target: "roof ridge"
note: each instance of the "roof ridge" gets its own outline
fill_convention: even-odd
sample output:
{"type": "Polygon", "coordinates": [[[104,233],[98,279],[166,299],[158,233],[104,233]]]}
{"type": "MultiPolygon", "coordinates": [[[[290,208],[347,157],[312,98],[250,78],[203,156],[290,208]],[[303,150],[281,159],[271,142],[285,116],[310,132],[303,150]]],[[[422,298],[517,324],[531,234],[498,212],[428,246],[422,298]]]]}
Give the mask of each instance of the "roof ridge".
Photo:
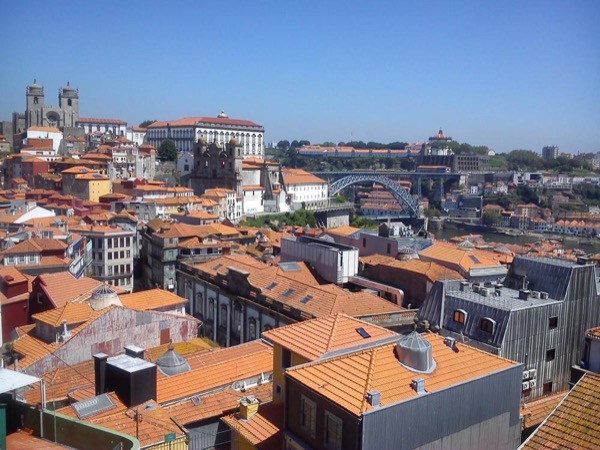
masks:
{"type": "Polygon", "coordinates": [[[339,313],[335,315],[329,336],[325,349],[326,351],[330,350],[333,339],[333,336],[336,330],[338,323],[339,313]]]}
{"type": "Polygon", "coordinates": [[[362,401],[361,404],[361,411],[364,411],[367,401],[367,394],[370,389],[371,384],[374,372],[374,359],[375,361],[374,355],[378,348],[374,347],[375,348],[371,348],[369,366],[367,374],[367,378],[365,383],[362,401]]]}

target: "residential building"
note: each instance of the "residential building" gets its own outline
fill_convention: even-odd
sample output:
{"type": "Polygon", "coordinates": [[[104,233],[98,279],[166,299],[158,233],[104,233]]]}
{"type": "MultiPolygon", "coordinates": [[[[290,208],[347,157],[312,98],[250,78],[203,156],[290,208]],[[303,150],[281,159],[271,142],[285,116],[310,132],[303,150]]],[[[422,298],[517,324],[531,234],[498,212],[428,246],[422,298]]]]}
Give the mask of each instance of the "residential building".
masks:
{"type": "Polygon", "coordinates": [[[131,141],[137,146],[143,145],[145,143],[145,139],[147,128],[130,126],[131,127],[127,127],[126,138],[131,141]]]}
{"type": "Polygon", "coordinates": [[[542,159],[548,161],[558,158],[559,154],[560,154],[560,150],[558,146],[544,146],[542,149],[542,159]]]}
{"type": "Polygon", "coordinates": [[[323,202],[328,200],[328,185],[326,181],[301,169],[283,168],[281,172],[282,187],[288,197],[288,202],[293,209],[301,209],[303,204],[314,202],[318,203],[323,202]]]}
{"type": "Polygon", "coordinates": [[[10,333],[15,327],[24,325],[28,323],[28,306],[29,296],[31,289],[31,279],[15,267],[6,266],[0,268],[0,323],[1,327],[0,344],[10,341],[10,333]]]}
{"type": "Polygon", "coordinates": [[[393,303],[366,292],[349,292],[333,284],[321,285],[306,263],[298,262],[281,263],[276,266],[268,265],[246,255],[230,255],[199,264],[180,263],[177,273],[177,294],[189,299],[189,313],[203,321],[202,334],[225,346],[230,346],[258,338],[263,331],[292,323],[342,311],[357,317],[363,317],[376,323],[385,316],[386,326],[412,325],[413,311],[408,311],[393,303]]]}
{"type": "Polygon", "coordinates": [[[442,334],[463,340],[470,345],[500,356],[523,363],[525,367],[522,390],[524,400],[528,401],[567,389],[572,365],[580,362],[584,353],[583,332],[600,322],[600,306],[598,299],[597,279],[593,265],[542,257],[516,256],[503,284],[497,282],[475,283],[452,281],[437,282],[419,310],[419,319],[427,321],[431,326],[440,327],[442,334]]]}
{"type": "Polygon", "coordinates": [[[335,315],[296,324],[267,332],[264,337],[274,341],[273,384],[273,405],[266,408],[266,414],[279,403],[284,405],[279,421],[266,424],[261,417],[262,411],[242,421],[240,417],[229,416],[223,420],[233,429],[232,440],[239,438],[252,440],[253,433],[266,435],[275,448],[360,449],[453,447],[458,448],[514,448],[520,443],[520,392],[522,365],[486,353],[462,344],[430,333],[423,335],[413,332],[407,335],[400,335],[342,315],[335,315]]]}
{"type": "Polygon", "coordinates": [[[77,121],[77,126],[84,129],[85,134],[90,134],[94,132],[99,132],[103,134],[109,134],[114,137],[125,136],[127,132],[127,122],[119,119],[103,118],[81,117],[77,121]]]}
{"type": "Polygon", "coordinates": [[[329,240],[309,237],[310,236],[289,236],[281,239],[281,252],[280,256],[283,263],[287,262],[302,261],[309,263],[323,278],[327,282],[342,285],[348,283],[350,278],[358,274],[358,248],[342,244],[338,244],[329,240]]]}
{"type": "Polygon", "coordinates": [[[136,231],[123,229],[115,225],[110,226],[90,224],[73,226],[71,230],[85,236],[92,244],[91,276],[109,284],[132,292],[134,279],[133,272],[134,241],[136,237],[136,231]]]}
{"type": "MultiPolygon", "coordinates": [[[[51,143],[50,148],[53,152],[49,156],[56,156],[63,138],[63,134],[57,127],[51,126],[30,126],[26,131],[26,139],[24,145],[30,144],[33,146],[40,148],[35,144],[35,140],[40,139],[48,139],[51,143]]],[[[45,148],[47,146],[42,146],[41,148],[45,148]]]]}
{"type": "Polygon", "coordinates": [[[200,138],[209,144],[214,143],[222,147],[234,138],[241,145],[243,157],[255,157],[262,158],[264,154],[264,127],[248,120],[230,119],[226,113],[222,112],[216,117],[190,117],[174,120],[155,122],[148,126],[146,136],[146,141],[158,149],[165,139],[173,140],[179,151],[186,152],[191,152],[200,138]]]}

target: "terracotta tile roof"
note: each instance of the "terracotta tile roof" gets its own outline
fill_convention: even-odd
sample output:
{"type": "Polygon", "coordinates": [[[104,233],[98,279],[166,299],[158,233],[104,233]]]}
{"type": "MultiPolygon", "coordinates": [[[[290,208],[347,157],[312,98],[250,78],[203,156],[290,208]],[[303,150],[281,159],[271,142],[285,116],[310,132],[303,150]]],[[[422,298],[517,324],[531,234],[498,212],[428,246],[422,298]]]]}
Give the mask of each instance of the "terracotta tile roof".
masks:
{"type": "Polygon", "coordinates": [[[27,281],[27,277],[19,270],[13,266],[0,266],[0,279],[2,279],[2,282],[9,286],[12,285],[27,281]]]}
{"type": "Polygon", "coordinates": [[[360,257],[359,260],[366,265],[389,267],[412,273],[418,277],[425,276],[428,280],[432,282],[444,280],[458,280],[463,279],[462,275],[454,270],[443,266],[433,261],[425,261],[417,259],[403,260],[398,260],[388,256],[375,254],[370,256],[360,257]]]}
{"type": "Polygon", "coordinates": [[[72,260],[69,258],[60,258],[56,256],[45,256],[40,258],[40,261],[39,266],[48,267],[64,266],[68,266],[72,260]]]}
{"type": "Polygon", "coordinates": [[[83,166],[79,165],[81,166],[75,166],[64,170],[60,172],[63,174],[81,174],[94,173],[98,173],[98,171],[96,170],[90,169],[89,167],[83,166]]]}
{"type": "Polygon", "coordinates": [[[272,341],[309,360],[315,360],[330,352],[376,341],[388,337],[398,336],[398,334],[390,330],[358,320],[344,314],[337,314],[297,323],[263,332],[263,336],[272,341]],[[371,337],[364,338],[356,331],[360,328],[364,329],[371,337]]]}
{"type": "Polygon", "coordinates": [[[401,307],[375,295],[363,292],[355,293],[348,292],[333,284],[319,284],[319,280],[313,275],[306,263],[300,262],[296,263],[296,270],[288,271],[279,266],[270,266],[255,259],[249,255],[230,255],[220,257],[208,262],[193,266],[201,272],[214,276],[218,274],[224,276],[231,267],[244,271],[249,273],[248,280],[251,285],[260,289],[262,294],[267,298],[267,303],[279,302],[283,304],[285,309],[290,310],[294,309],[302,312],[304,318],[308,319],[325,316],[339,312],[354,316],[376,313],[395,312],[406,311],[401,307]]]}
{"type": "Polygon", "coordinates": [[[78,121],[81,124],[98,124],[121,125],[125,125],[128,124],[124,121],[119,119],[103,118],[80,117],[78,121]]]}
{"type": "Polygon", "coordinates": [[[243,188],[244,191],[261,191],[265,188],[259,185],[245,185],[243,188]]]}
{"type": "Polygon", "coordinates": [[[357,416],[373,408],[366,400],[366,392],[377,389],[381,394],[381,407],[398,402],[412,399],[418,396],[411,386],[412,380],[417,377],[424,379],[426,392],[434,392],[518,365],[518,364],[465,345],[459,345],[459,351],[455,352],[444,343],[444,337],[432,334],[426,334],[422,337],[431,343],[433,357],[437,364],[432,373],[415,373],[402,366],[395,355],[395,343],[389,344],[319,362],[315,362],[288,369],[285,374],[302,383],[319,394],[357,416]]]}
{"type": "Polygon", "coordinates": [[[71,303],[59,308],[56,308],[32,315],[32,318],[37,322],[41,322],[49,325],[53,327],[57,327],[61,325],[63,321],[70,325],[84,322],[90,318],[92,310],[88,303],[84,302],[85,303],[71,303]]]}
{"type": "Polygon", "coordinates": [[[221,417],[236,411],[239,407],[239,399],[248,395],[252,395],[259,399],[263,404],[272,401],[273,388],[272,383],[268,382],[248,388],[243,392],[229,388],[229,387],[217,392],[199,396],[201,400],[201,404],[196,404],[190,399],[165,407],[169,414],[181,423],[185,425],[191,423],[212,418],[221,417]]]}
{"type": "Polygon", "coordinates": [[[551,395],[548,395],[530,402],[524,403],[521,408],[521,414],[523,417],[523,429],[526,429],[536,427],[546,419],[567,394],[568,390],[551,395]]]}
{"type": "Polygon", "coordinates": [[[600,339],[600,327],[597,327],[589,329],[585,332],[586,337],[592,337],[590,338],[600,339]]]}
{"type": "Polygon", "coordinates": [[[438,261],[441,263],[445,262],[458,266],[463,270],[468,271],[472,268],[495,266],[500,265],[496,261],[480,253],[476,254],[471,250],[464,250],[452,244],[436,241],[433,245],[419,252],[421,257],[438,261]]]}
{"type": "Polygon", "coordinates": [[[600,400],[600,375],[585,374],[566,396],[551,414],[540,426],[524,443],[520,448],[525,449],[569,448],[574,449],[597,449],[600,442],[600,400]]]}
{"type": "Polygon", "coordinates": [[[185,304],[188,300],[166,290],[160,289],[157,288],[119,296],[124,307],[131,309],[143,311],[150,310],[185,304]]]}
{"type": "Polygon", "coordinates": [[[352,235],[361,230],[362,229],[350,226],[342,226],[338,227],[332,228],[326,230],[326,233],[331,234],[342,236],[348,236],[352,235]]]}
{"type": "Polygon", "coordinates": [[[257,340],[227,348],[201,352],[197,358],[187,358],[192,370],[180,374],[167,377],[161,377],[157,387],[157,399],[160,404],[184,399],[199,393],[203,393],[215,388],[230,385],[234,382],[272,371],[273,357],[273,349],[263,341],[257,340]]]}
{"type": "Polygon", "coordinates": [[[25,334],[12,341],[14,351],[15,351],[24,357],[18,362],[20,368],[24,368],[52,352],[56,347],[50,344],[48,344],[34,337],[30,334],[25,334]]]}
{"type": "Polygon", "coordinates": [[[294,169],[288,168],[281,171],[283,178],[285,184],[289,186],[291,185],[312,184],[326,184],[326,181],[308,172],[301,169],[294,169]]]}
{"type": "Polygon", "coordinates": [[[35,243],[30,240],[26,240],[19,243],[7,249],[2,252],[3,255],[27,254],[36,253],[41,253],[42,249],[35,243]]]}
{"type": "Polygon", "coordinates": [[[189,341],[165,344],[160,346],[145,350],[145,359],[154,362],[167,351],[171,347],[181,356],[185,358],[189,354],[197,354],[203,351],[207,351],[216,347],[216,344],[207,341],[201,338],[196,338],[189,341]]]}
{"type": "Polygon", "coordinates": [[[57,239],[32,238],[30,242],[34,243],[44,251],[63,251],[67,249],[68,245],[62,241],[57,239]]]}
{"type": "Polygon", "coordinates": [[[59,272],[57,273],[39,275],[37,278],[52,303],[57,307],[61,307],[70,302],[79,301],[83,301],[89,299],[93,290],[103,284],[103,283],[94,279],[86,277],[76,278],[68,272],[59,272]]]}
{"type": "Polygon", "coordinates": [[[149,125],[147,129],[157,128],[161,128],[169,126],[172,127],[189,126],[195,126],[199,123],[205,123],[217,125],[230,125],[237,126],[260,127],[261,126],[249,120],[237,119],[233,119],[221,117],[216,117],[196,116],[194,117],[185,117],[180,119],[165,121],[157,121],[149,125]]]}
{"type": "Polygon", "coordinates": [[[284,426],[284,403],[279,403],[264,406],[260,404],[258,412],[247,420],[242,419],[239,415],[230,415],[222,419],[227,425],[238,432],[252,447],[258,450],[278,450],[284,447],[282,430],[284,426]]]}
{"type": "Polygon", "coordinates": [[[61,132],[58,128],[54,127],[38,126],[35,126],[27,128],[27,131],[39,131],[46,132],[61,133],[61,132]]]}

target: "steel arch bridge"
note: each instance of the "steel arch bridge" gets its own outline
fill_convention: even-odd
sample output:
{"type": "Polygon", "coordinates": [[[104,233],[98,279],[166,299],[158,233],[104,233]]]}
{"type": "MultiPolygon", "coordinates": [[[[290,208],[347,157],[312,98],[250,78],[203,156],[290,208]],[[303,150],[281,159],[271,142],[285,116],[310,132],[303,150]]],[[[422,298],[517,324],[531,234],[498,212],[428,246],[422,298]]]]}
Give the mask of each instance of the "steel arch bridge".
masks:
{"type": "Polygon", "coordinates": [[[408,210],[410,217],[417,218],[419,217],[419,211],[418,202],[409,195],[408,193],[392,180],[386,176],[373,174],[374,175],[364,174],[351,174],[335,181],[329,185],[329,195],[333,196],[342,190],[351,185],[364,182],[372,182],[380,184],[387,188],[393,195],[397,202],[408,210]]]}

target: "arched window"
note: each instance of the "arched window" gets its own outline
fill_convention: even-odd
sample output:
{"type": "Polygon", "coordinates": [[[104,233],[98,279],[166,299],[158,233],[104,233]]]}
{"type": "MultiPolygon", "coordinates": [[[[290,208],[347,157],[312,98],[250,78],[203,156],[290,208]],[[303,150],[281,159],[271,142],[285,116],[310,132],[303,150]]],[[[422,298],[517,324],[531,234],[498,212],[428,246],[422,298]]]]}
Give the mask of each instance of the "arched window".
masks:
{"type": "Polygon", "coordinates": [[[249,340],[255,340],[256,338],[256,320],[255,318],[251,318],[249,319],[248,330],[248,336],[249,340]]]}
{"type": "Polygon", "coordinates": [[[481,331],[482,331],[492,334],[494,333],[495,329],[496,322],[492,319],[487,317],[481,319],[480,323],[480,327],[481,331]]]}
{"type": "Polygon", "coordinates": [[[453,314],[453,321],[461,324],[465,324],[467,316],[467,312],[461,309],[456,309],[453,314]]]}
{"type": "Polygon", "coordinates": [[[219,321],[219,325],[222,327],[227,327],[228,314],[228,310],[227,305],[221,305],[220,310],[219,321]]]}
{"type": "Polygon", "coordinates": [[[208,307],[208,311],[207,315],[208,319],[209,320],[213,321],[214,319],[215,303],[215,299],[213,298],[209,298],[208,307]]]}

